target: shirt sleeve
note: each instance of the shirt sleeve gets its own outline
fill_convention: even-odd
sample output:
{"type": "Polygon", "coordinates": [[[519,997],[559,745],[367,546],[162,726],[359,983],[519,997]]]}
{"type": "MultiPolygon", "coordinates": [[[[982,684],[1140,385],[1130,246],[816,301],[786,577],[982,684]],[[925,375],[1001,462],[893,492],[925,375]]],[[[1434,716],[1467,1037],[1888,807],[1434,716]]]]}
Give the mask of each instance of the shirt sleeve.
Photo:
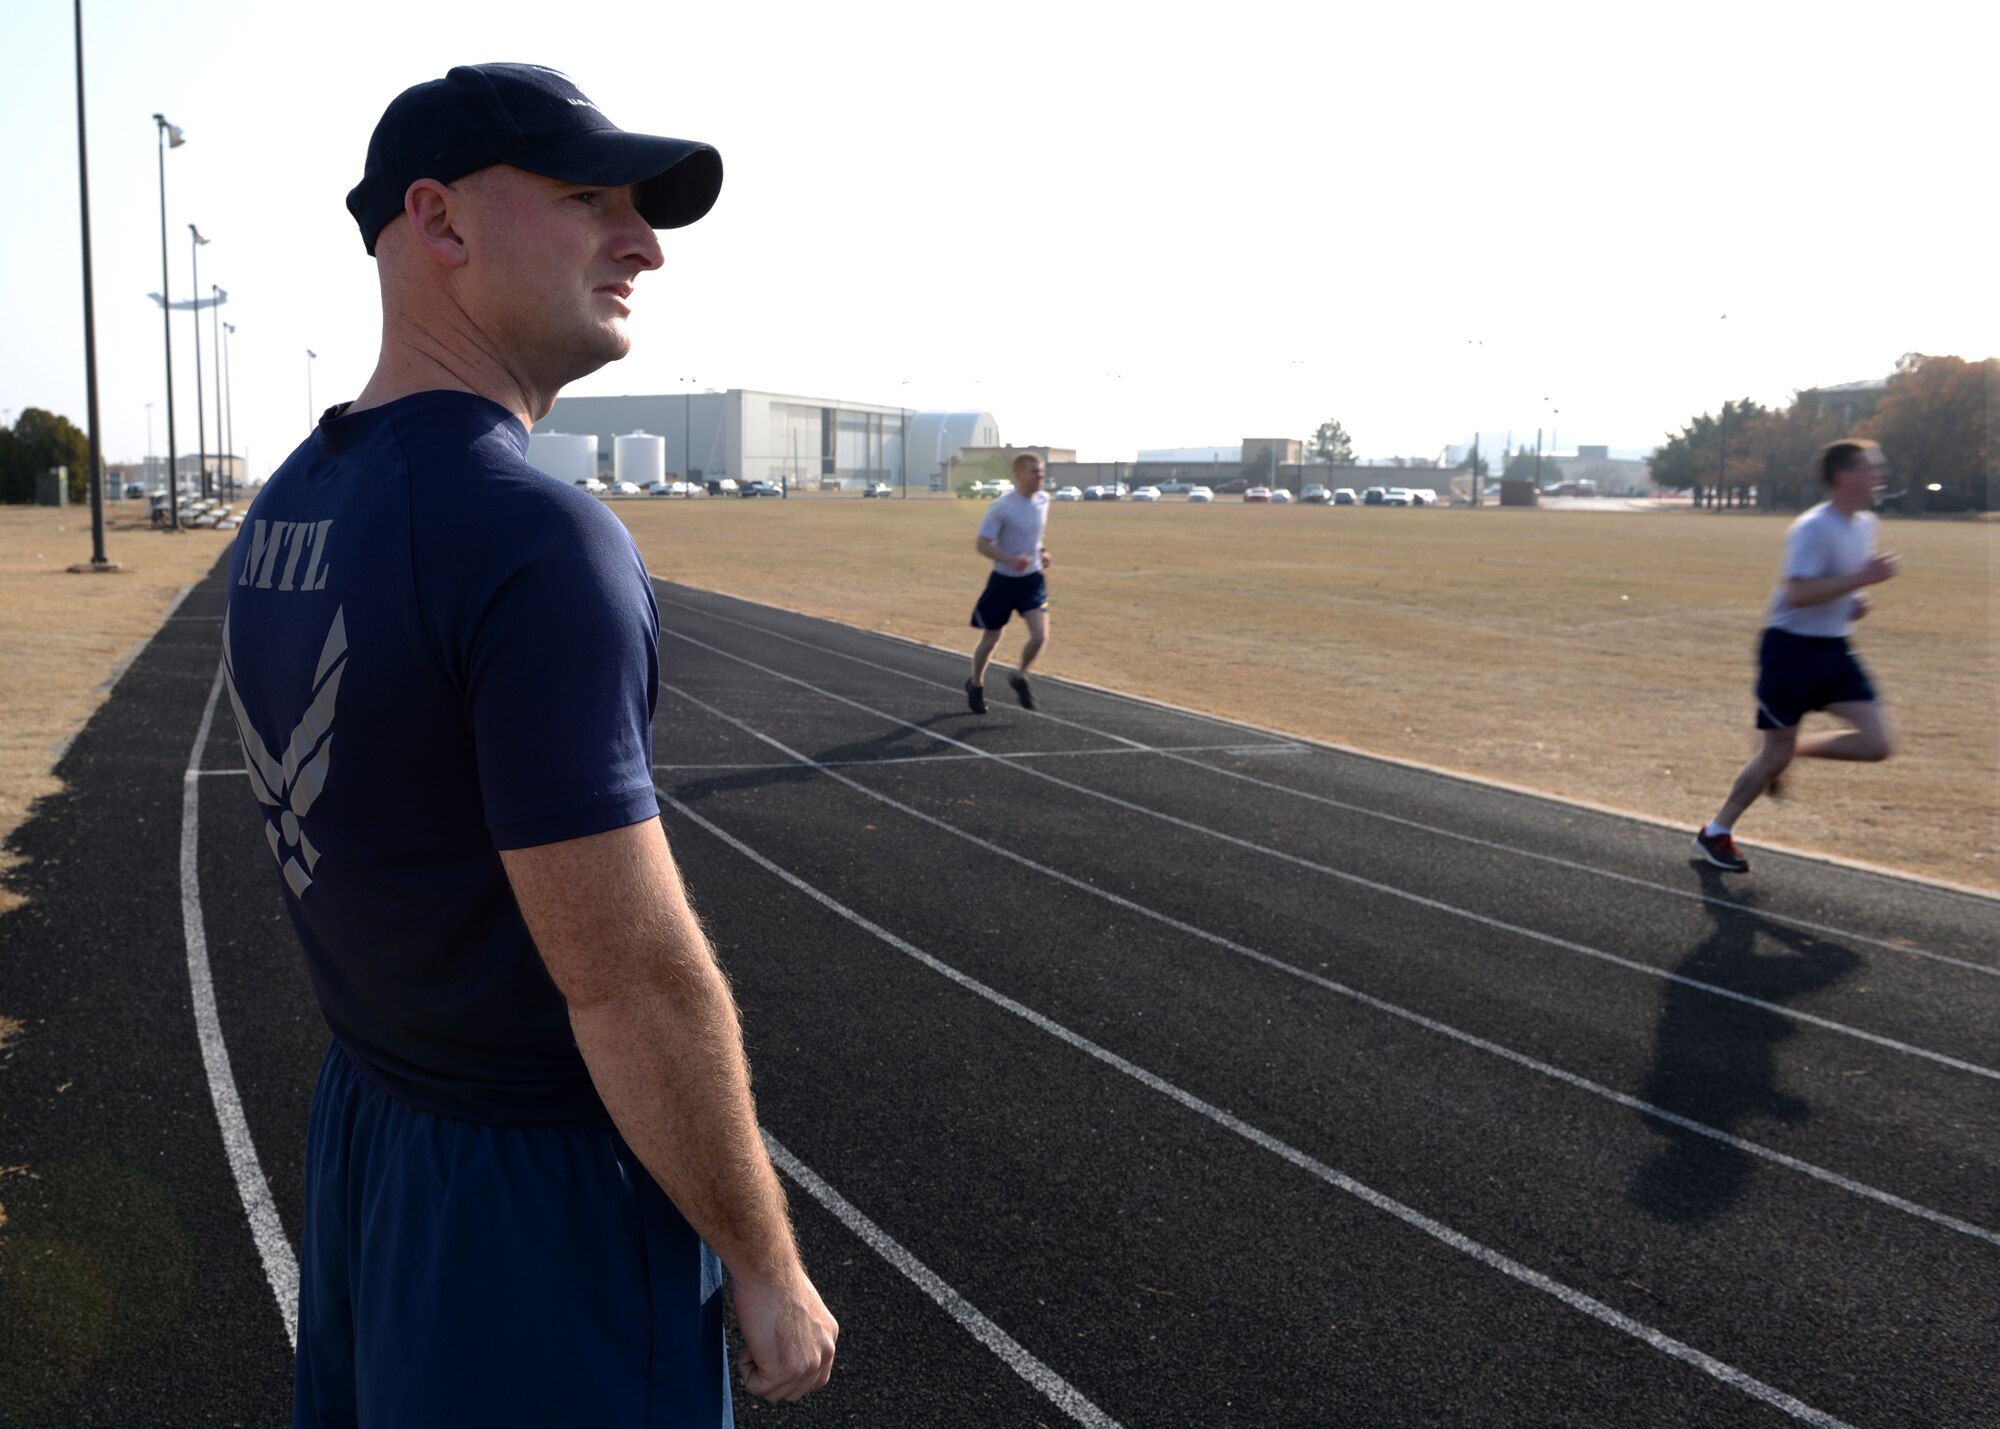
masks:
{"type": "Polygon", "coordinates": [[[483,609],[468,652],[466,693],[487,827],[497,848],[521,848],[568,840],[631,825],[657,815],[651,730],[658,685],[658,613],[644,565],[621,524],[607,514],[605,522],[557,520],[537,536],[483,609]]]}
{"type": "Polygon", "coordinates": [[[1001,500],[995,499],[988,507],[978,529],[978,538],[999,541],[1004,524],[1004,516],[1001,500]]]}
{"type": "Polygon", "coordinates": [[[1830,544],[1823,529],[1817,521],[1802,521],[1794,525],[1787,535],[1783,579],[1817,579],[1826,575],[1830,554],[1830,544]]]}

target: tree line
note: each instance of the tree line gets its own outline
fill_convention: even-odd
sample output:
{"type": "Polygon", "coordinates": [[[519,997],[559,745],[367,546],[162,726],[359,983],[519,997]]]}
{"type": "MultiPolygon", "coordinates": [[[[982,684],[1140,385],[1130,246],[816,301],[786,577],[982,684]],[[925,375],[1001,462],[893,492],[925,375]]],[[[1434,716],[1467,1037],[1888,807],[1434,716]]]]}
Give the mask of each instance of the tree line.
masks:
{"type": "Polygon", "coordinates": [[[1698,415],[1650,458],[1651,479],[1660,487],[1694,492],[1698,502],[1720,506],[1756,506],[1763,509],[1802,509],[1823,499],[1814,458],[1827,443],[1849,438],[1874,440],[1883,447],[1891,472],[1885,503],[1907,512],[1993,509],[1995,483],[1989,479],[1989,406],[2000,394],[2000,357],[1972,363],[1955,356],[1904,355],[1883,388],[1858,392],[1800,389],[1784,407],[1769,408],[1748,399],[1725,402],[1720,413],[1698,415]]]}
{"type": "Polygon", "coordinates": [[[0,426],[0,503],[14,504],[33,503],[37,498],[37,480],[41,473],[57,467],[68,467],[68,498],[74,505],[88,501],[88,442],[84,432],[64,417],[33,407],[24,409],[12,427],[0,426]]]}

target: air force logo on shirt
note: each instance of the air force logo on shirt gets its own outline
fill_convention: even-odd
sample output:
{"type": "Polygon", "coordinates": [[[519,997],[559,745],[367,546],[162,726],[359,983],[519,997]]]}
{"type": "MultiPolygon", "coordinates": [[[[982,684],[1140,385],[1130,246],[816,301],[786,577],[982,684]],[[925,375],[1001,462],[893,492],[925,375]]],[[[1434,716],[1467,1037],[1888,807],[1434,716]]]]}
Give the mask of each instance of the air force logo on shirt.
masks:
{"type": "MultiPolygon", "coordinates": [[[[294,896],[303,896],[312,883],[321,854],[309,838],[304,822],[323,790],[329,770],[334,714],[348,650],[343,606],[334,610],[310,685],[299,693],[303,712],[282,743],[282,755],[274,756],[253,724],[238,692],[229,613],[225,613],[222,636],[224,677],[255,797],[266,807],[266,839],[294,896]]],[[[253,524],[251,553],[237,584],[263,589],[312,591],[325,588],[328,569],[323,562],[331,522],[257,522],[253,524]],[[307,559],[302,580],[294,584],[302,556],[307,559]],[[278,557],[288,551],[280,573],[278,557]]]]}

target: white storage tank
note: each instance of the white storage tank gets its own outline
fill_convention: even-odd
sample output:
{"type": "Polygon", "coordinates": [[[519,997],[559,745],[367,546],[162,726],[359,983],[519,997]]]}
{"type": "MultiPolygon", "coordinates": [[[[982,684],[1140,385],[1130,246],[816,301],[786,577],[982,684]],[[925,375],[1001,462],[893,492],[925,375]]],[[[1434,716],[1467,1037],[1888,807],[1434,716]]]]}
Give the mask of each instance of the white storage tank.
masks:
{"type": "Polygon", "coordinates": [[[625,435],[614,437],[614,476],[616,481],[634,483],[642,489],[666,479],[666,441],[664,437],[639,431],[625,435]]]}
{"type": "Polygon", "coordinates": [[[597,436],[533,432],[530,437],[527,459],[530,465],[567,483],[574,484],[597,477],[597,436]]]}

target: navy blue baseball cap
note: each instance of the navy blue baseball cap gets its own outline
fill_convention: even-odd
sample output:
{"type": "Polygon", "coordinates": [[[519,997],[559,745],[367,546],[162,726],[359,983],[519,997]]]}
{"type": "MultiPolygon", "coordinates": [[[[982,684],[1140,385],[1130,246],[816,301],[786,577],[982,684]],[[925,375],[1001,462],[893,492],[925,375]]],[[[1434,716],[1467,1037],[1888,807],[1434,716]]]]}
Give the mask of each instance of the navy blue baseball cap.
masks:
{"type": "Polygon", "coordinates": [[[711,209],[720,191],[723,169],[718,151],[700,142],[630,133],[617,127],[562,73],[539,65],[501,63],[453,67],[444,78],[407,88],[386,109],[371,138],[364,175],[345,200],[371,256],[381,230],[403,211],[409,185],[426,177],[446,184],[494,164],[505,164],[564,182],[610,186],[635,185],[638,212],[657,230],[695,223],[711,209]]]}

